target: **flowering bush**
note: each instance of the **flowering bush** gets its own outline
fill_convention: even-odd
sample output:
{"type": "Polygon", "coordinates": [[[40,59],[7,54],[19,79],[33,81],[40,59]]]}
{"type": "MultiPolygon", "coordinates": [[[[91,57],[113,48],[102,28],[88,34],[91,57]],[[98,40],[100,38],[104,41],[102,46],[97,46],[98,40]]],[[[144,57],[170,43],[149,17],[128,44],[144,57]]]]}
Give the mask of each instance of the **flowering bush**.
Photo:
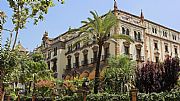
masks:
{"type": "Polygon", "coordinates": [[[55,87],[55,83],[53,81],[49,80],[40,80],[35,84],[36,90],[37,95],[42,96],[44,99],[44,97],[48,97],[54,94],[54,91],[53,91],[55,87]]]}

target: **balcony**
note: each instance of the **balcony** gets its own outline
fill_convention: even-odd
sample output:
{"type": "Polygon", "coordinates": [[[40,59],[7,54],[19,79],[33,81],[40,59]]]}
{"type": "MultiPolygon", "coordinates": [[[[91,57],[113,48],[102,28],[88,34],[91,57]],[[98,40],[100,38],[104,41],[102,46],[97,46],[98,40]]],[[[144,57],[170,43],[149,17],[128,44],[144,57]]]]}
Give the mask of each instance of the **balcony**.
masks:
{"type": "Polygon", "coordinates": [[[139,61],[143,62],[144,60],[144,56],[142,56],[136,55],[136,61],[139,61]]]}
{"type": "Polygon", "coordinates": [[[81,61],[81,65],[83,66],[88,65],[88,60],[84,61],[85,60],[81,61]]]}
{"type": "Polygon", "coordinates": [[[143,40],[141,39],[135,38],[134,40],[137,42],[141,42],[142,44],[143,40]]]}
{"type": "Polygon", "coordinates": [[[73,63],[73,68],[79,68],[79,62],[77,63],[73,63]]]}

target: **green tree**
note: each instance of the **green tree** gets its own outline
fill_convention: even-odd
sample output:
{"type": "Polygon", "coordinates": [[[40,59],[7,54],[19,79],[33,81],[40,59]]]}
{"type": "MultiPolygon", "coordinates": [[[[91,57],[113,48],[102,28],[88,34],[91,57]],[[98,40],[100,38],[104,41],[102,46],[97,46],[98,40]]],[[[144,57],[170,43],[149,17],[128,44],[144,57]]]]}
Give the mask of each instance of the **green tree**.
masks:
{"type": "Polygon", "coordinates": [[[18,58],[16,53],[18,52],[14,51],[10,51],[10,45],[8,40],[7,40],[5,45],[3,48],[1,45],[0,50],[0,76],[1,74],[0,79],[0,86],[1,90],[0,88],[1,91],[0,91],[2,95],[0,96],[3,96],[4,92],[4,82],[8,82],[7,76],[8,78],[11,73],[12,72],[16,69],[14,68],[17,67],[18,63],[18,58]]]}
{"type": "Polygon", "coordinates": [[[15,89],[11,84],[16,84],[16,88],[18,83],[24,84],[26,89],[25,90],[27,95],[27,92],[28,90],[30,94],[30,88],[33,81],[34,83],[34,84],[39,80],[45,79],[50,80],[48,79],[52,80],[54,79],[50,70],[48,70],[47,65],[42,54],[40,53],[34,53],[31,55],[26,54],[28,53],[19,52],[18,49],[16,49],[12,51],[10,47],[10,46],[8,39],[4,47],[1,46],[0,49],[0,87],[2,87],[1,91],[2,93],[0,94],[3,94],[4,90],[9,90],[10,93],[15,95],[15,91],[14,93],[12,89],[15,89]]]}
{"type": "Polygon", "coordinates": [[[131,85],[135,85],[131,83],[135,82],[134,81],[135,69],[136,66],[135,61],[131,61],[129,57],[125,55],[119,55],[121,56],[111,57],[109,58],[108,61],[109,68],[107,68],[102,72],[104,72],[105,90],[110,93],[114,93],[125,92],[129,89],[131,85]],[[128,86],[125,86],[126,85],[128,86]]]}
{"type": "MultiPolygon", "coordinates": [[[[98,15],[97,12],[91,12],[93,11],[89,12],[93,15],[93,20],[92,18],[88,18],[87,17],[88,21],[82,21],[83,25],[84,23],[85,25],[79,29],[74,29],[69,32],[78,31],[81,33],[84,33],[91,34],[93,37],[93,41],[99,46],[98,51],[98,59],[96,65],[95,76],[94,93],[96,94],[98,93],[99,79],[100,71],[99,71],[101,55],[102,51],[102,48],[105,42],[109,39],[123,39],[130,42],[134,42],[133,41],[129,36],[117,33],[113,33],[111,37],[108,37],[112,29],[112,28],[116,27],[118,23],[118,19],[117,18],[111,11],[103,17],[98,15]]],[[[87,41],[92,40],[92,39],[87,37],[83,39],[80,39],[80,41],[87,41]]]]}
{"type": "MultiPolygon", "coordinates": [[[[49,8],[54,6],[54,1],[52,0],[7,0],[8,4],[9,2],[9,7],[11,8],[13,13],[11,18],[12,20],[13,25],[14,23],[14,28],[12,30],[2,29],[1,25],[0,28],[1,30],[5,30],[7,31],[14,32],[15,30],[15,35],[13,44],[12,49],[14,49],[16,45],[16,43],[18,36],[20,30],[25,28],[26,24],[30,18],[31,19],[34,20],[34,24],[38,24],[36,23],[40,20],[43,20],[44,16],[44,14],[47,14],[49,8]]],[[[64,0],[61,0],[62,5],[64,2],[64,0]]],[[[3,14],[0,14],[0,18],[2,15],[3,14]]]]}

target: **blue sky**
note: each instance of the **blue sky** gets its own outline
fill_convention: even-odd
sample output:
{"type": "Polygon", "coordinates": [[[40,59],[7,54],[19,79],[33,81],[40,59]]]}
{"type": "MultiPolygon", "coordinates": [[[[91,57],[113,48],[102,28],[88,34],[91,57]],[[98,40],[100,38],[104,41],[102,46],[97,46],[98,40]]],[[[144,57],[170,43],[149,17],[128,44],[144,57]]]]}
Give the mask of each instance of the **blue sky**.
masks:
{"type": "MultiPolygon", "coordinates": [[[[81,26],[81,22],[82,20],[86,20],[87,17],[91,16],[89,12],[89,11],[94,10],[96,10],[99,14],[100,15],[107,13],[110,9],[113,9],[113,4],[114,0],[65,0],[65,4],[61,4],[57,2],[56,2],[56,6],[52,8],[50,8],[47,15],[45,15],[45,20],[41,22],[37,25],[33,25],[32,20],[31,22],[27,24],[27,28],[23,30],[21,30],[19,36],[18,40],[20,40],[24,47],[28,49],[29,50],[33,50],[36,46],[41,44],[42,35],[43,35],[46,30],[49,34],[49,37],[55,37],[63,33],[68,30],[69,27],[74,28],[81,26]]],[[[179,11],[180,9],[180,0],[117,0],[118,6],[119,9],[136,15],[140,15],[140,11],[142,8],[145,18],[163,25],[176,30],[180,32],[180,19],[179,21],[180,15],[179,11]]],[[[11,14],[11,9],[9,8],[6,0],[0,0],[0,10],[2,10],[6,12],[8,17],[8,21],[5,25],[6,28],[8,28],[12,29],[12,26],[10,18],[11,14]]],[[[6,32],[3,32],[3,42],[10,35],[6,32]]]]}

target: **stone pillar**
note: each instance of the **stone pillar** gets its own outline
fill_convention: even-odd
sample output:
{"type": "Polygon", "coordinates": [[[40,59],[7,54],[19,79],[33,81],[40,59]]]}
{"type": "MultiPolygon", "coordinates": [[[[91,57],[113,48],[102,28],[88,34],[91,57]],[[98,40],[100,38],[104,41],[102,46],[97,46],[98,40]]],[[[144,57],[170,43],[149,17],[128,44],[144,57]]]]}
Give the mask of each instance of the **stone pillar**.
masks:
{"type": "Polygon", "coordinates": [[[134,88],[133,87],[130,91],[130,95],[131,101],[137,101],[137,95],[138,89],[134,88]]]}
{"type": "Polygon", "coordinates": [[[35,95],[32,96],[32,101],[35,101],[35,95]]]}

